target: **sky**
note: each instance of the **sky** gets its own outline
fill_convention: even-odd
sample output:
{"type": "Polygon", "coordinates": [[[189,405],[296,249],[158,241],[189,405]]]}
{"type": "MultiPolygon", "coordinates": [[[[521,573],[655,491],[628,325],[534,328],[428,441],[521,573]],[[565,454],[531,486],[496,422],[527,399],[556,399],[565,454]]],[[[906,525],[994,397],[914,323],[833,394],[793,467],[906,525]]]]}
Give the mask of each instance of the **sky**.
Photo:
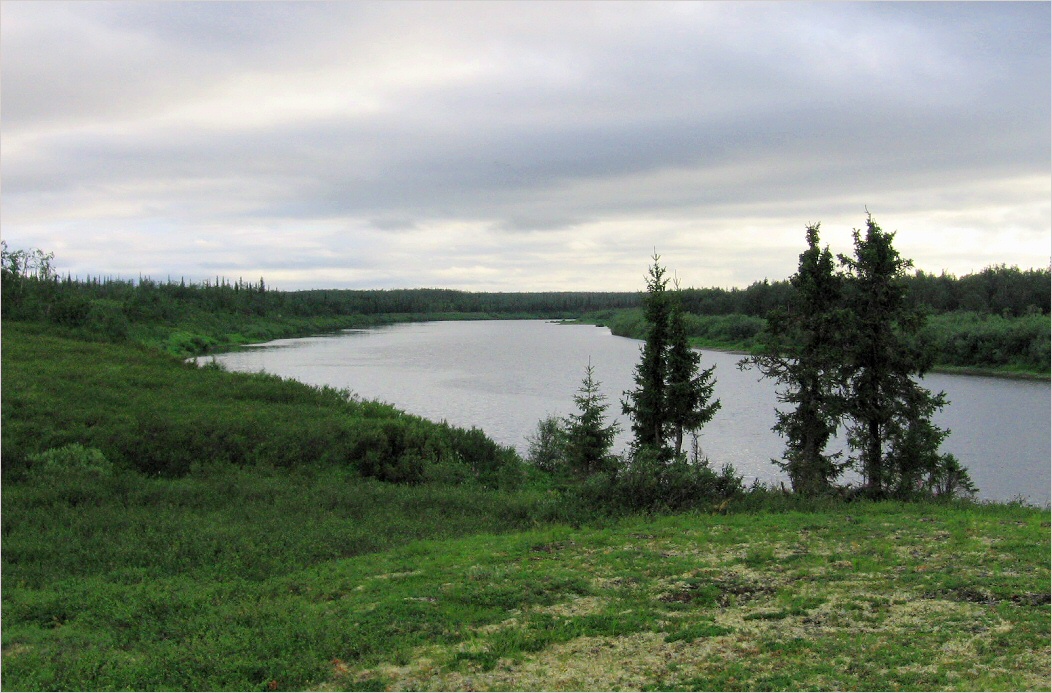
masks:
{"type": "Polygon", "coordinates": [[[444,287],[475,291],[640,290],[654,252],[685,287],[734,287],[793,274],[809,223],[821,222],[822,240],[836,252],[850,252],[852,229],[865,228],[867,209],[918,269],[962,275],[996,264],[1046,268],[1052,256],[1052,19],[1049,2],[940,3],[654,2],[0,2],[0,234],[10,247],[52,251],[62,275],[247,280],[280,289],[444,287]]]}

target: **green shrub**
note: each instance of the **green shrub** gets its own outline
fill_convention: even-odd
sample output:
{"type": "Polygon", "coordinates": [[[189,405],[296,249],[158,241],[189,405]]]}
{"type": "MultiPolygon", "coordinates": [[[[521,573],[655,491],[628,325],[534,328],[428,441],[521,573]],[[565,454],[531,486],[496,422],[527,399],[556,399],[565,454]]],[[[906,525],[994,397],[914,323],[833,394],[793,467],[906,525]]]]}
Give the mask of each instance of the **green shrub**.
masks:
{"type": "Polygon", "coordinates": [[[689,460],[683,455],[669,462],[663,461],[656,450],[643,448],[620,460],[621,464],[614,473],[596,475],[576,489],[577,499],[588,506],[617,513],[674,511],[696,509],[706,509],[744,491],[741,476],[736,475],[731,465],[725,465],[718,473],[712,469],[707,460],[689,460]]]}
{"type": "Polygon", "coordinates": [[[78,443],[71,443],[58,448],[51,448],[42,452],[28,455],[27,458],[31,465],[32,474],[40,476],[64,474],[92,475],[102,477],[112,476],[115,470],[113,465],[99,449],[91,447],[85,447],[78,443]]]}
{"type": "Polygon", "coordinates": [[[112,300],[99,299],[91,301],[83,324],[91,335],[113,342],[121,342],[128,339],[130,331],[130,323],[122,308],[121,304],[112,300]]]}
{"type": "Polygon", "coordinates": [[[539,421],[536,432],[532,435],[527,437],[528,447],[527,461],[535,467],[548,473],[560,475],[566,473],[566,456],[567,434],[565,419],[555,416],[550,416],[539,421]]]}
{"type": "Polygon", "coordinates": [[[117,466],[152,476],[180,478],[195,469],[215,465],[301,469],[336,467],[388,482],[414,484],[430,481],[479,484],[495,488],[516,487],[524,480],[523,462],[513,450],[499,446],[478,430],[463,430],[410,415],[384,403],[357,400],[349,391],[326,387],[318,388],[272,375],[229,373],[219,368],[202,368],[131,345],[61,339],[20,323],[5,323],[2,425],[5,479],[31,466],[27,455],[73,443],[95,448],[117,466]]]}

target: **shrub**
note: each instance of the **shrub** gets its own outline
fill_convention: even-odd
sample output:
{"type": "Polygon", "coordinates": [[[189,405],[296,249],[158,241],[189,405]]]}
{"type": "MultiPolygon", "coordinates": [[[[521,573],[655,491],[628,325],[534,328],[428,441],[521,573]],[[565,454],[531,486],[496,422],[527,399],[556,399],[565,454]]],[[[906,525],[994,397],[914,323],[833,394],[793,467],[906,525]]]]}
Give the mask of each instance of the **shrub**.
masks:
{"type": "Polygon", "coordinates": [[[78,443],[71,443],[58,448],[51,448],[42,452],[28,455],[27,458],[31,465],[32,473],[37,476],[66,474],[89,475],[101,477],[113,476],[114,472],[114,466],[98,448],[86,447],[78,443]]]}
{"type": "Polygon", "coordinates": [[[99,299],[91,301],[84,319],[84,326],[93,335],[112,342],[122,342],[129,338],[130,324],[120,304],[114,300],[99,299]]]}
{"type": "Polygon", "coordinates": [[[538,469],[553,474],[560,474],[565,471],[567,436],[565,420],[557,416],[550,416],[539,421],[535,434],[527,437],[528,447],[527,461],[538,469]]]}
{"type": "Polygon", "coordinates": [[[598,509],[603,508],[616,512],[657,512],[707,508],[744,491],[741,478],[730,465],[725,465],[717,474],[706,459],[689,460],[683,454],[670,461],[664,461],[654,448],[644,447],[634,452],[630,457],[620,460],[620,466],[614,473],[597,475],[578,488],[577,494],[581,502],[598,509]]]}

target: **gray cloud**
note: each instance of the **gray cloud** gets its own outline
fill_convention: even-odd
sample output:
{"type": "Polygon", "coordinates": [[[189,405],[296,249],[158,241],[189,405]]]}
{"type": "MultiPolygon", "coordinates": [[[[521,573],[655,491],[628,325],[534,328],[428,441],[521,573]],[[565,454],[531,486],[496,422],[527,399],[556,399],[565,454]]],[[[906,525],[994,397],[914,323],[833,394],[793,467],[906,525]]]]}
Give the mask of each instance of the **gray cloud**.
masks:
{"type": "Polygon", "coordinates": [[[989,239],[1009,217],[1013,242],[958,258],[919,243],[918,267],[930,260],[959,273],[998,261],[1044,265],[1049,251],[1050,69],[1049,6],[1044,3],[72,3],[5,2],[2,7],[3,223],[5,238],[56,249],[60,260],[93,272],[166,271],[186,274],[249,271],[281,276],[287,285],[456,285],[499,288],[616,288],[639,281],[613,279],[630,256],[666,244],[710,272],[695,283],[739,283],[791,273],[797,250],[777,262],[772,254],[797,246],[804,223],[859,224],[867,203],[886,226],[899,226],[889,213],[919,225],[917,233],[937,239],[951,227],[968,238],[989,239]],[[597,239],[590,251],[596,277],[567,277],[553,269],[582,234],[597,239]],[[91,238],[119,230],[125,246],[118,262],[90,250],[91,238]],[[769,249],[742,257],[732,252],[744,242],[769,249]],[[410,252],[424,242],[435,245],[427,262],[410,252]],[[254,252],[247,238],[287,252],[254,252]]]}

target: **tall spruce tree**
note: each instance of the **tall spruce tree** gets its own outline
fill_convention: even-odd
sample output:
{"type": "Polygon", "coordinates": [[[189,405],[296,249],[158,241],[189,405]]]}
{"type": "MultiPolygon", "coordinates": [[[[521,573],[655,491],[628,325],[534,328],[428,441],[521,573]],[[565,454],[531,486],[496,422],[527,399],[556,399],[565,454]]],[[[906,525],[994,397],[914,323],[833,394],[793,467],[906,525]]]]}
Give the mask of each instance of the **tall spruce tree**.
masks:
{"type": "Polygon", "coordinates": [[[773,429],[787,440],[783,460],[774,462],[788,475],[794,492],[811,495],[820,494],[831,489],[844,467],[836,461],[839,454],[826,454],[826,446],[836,431],[843,406],[838,383],[842,363],[843,313],[841,309],[842,277],[836,273],[834,259],[828,247],[819,247],[819,223],[806,228],[807,250],[799,256],[799,269],[789,280],[794,290],[787,308],[774,311],[768,316],[761,354],[741,360],[739,368],[755,366],[764,377],[772,378],[782,387],[777,394],[780,402],[796,406],[792,409],[777,412],[777,421],[773,429]]]}
{"type": "Polygon", "coordinates": [[[690,349],[682,307],[679,302],[677,292],[670,292],[665,268],[659,264],[660,257],[655,253],[647,280],[647,294],[644,299],[644,312],[648,330],[634,378],[636,389],[626,392],[622,404],[623,413],[631,417],[635,451],[652,450],[662,462],[667,462],[681,455],[684,432],[697,430],[711,419],[720,406],[719,400],[710,401],[715,386],[714,367],[699,372],[700,356],[690,349]]]}
{"type": "Polygon", "coordinates": [[[865,236],[859,229],[854,232],[854,257],[839,256],[849,273],[844,302],[848,309],[843,353],[844,359],[845,412],[849,418],[848,439],[855,454],[854,462],[864,481],[864,488],[871,496],[904,495],[920,490],[927,484],[938,483],[946,473],[959,474],[963,471],[950,456],[938,454],[938,446],[948,433],[931,424],[932,413],[946,404],[945,393],[933,394],[915,382],[931,368],[931,356],[910,346],[912,337],[923,326],[924,314],[909,303],[903,278],[913,263],[901,257],[893,245],[894,233],[884,232],[869,214],[865,236]]]}
{"type": "Polygon", "coordinates": [[[622,400],[622,412],[631,417],[635,450],[649,448],[659,451],[664,448],[665,428],[667,423],[666,408],[667,351],[669,342],[669,320],[671,309],[667,286],[666,270],[659,263],[660,256],[655,253],[647,278],[647,293],[644,299],[644,316],[648,326],[647,335],[641,350],[641,359],[634,376],[635,389],[625,393],[626,398],[622,400]]]}

